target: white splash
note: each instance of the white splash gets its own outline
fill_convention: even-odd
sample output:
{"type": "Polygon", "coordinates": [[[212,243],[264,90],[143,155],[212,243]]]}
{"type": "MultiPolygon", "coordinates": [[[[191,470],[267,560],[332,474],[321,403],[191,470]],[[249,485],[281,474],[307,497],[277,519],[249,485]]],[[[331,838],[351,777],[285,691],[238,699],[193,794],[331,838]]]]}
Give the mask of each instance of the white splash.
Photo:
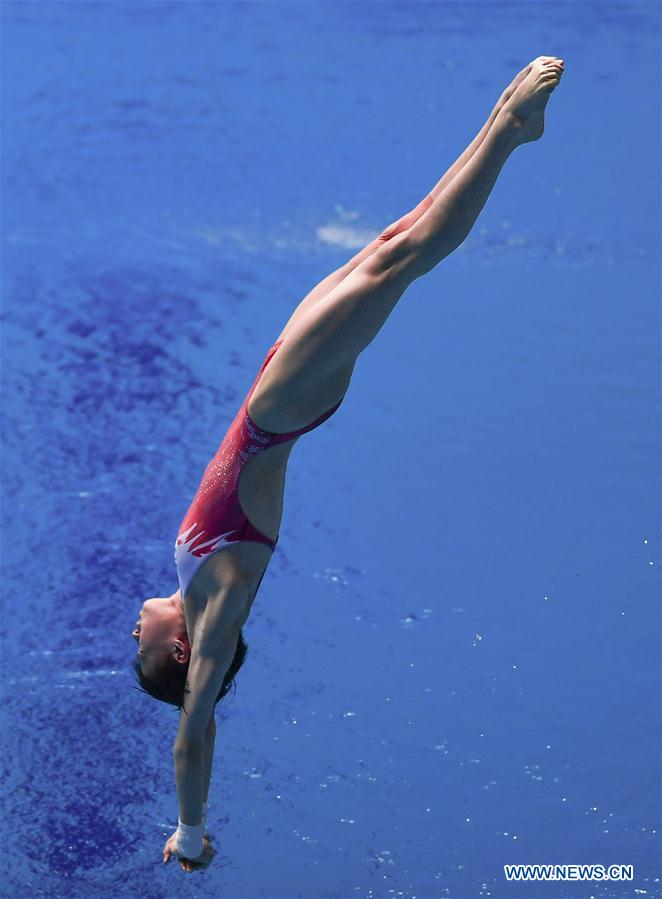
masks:
{"type": "Polygon", "coordinates": [[[316,228],[316,235],[321,242],[350,249],[359,249],[370,243],[379,236],[379,232],[363,229],[357,229],[347,225],[328,224],[316,228]]]}

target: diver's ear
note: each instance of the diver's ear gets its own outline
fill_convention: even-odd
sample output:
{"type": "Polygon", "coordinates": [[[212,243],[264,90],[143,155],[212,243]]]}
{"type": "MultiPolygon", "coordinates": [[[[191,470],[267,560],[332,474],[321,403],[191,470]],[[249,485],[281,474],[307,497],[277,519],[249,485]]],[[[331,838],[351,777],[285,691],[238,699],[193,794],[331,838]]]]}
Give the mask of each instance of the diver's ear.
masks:
{"type": "Polygon", "coordinates": [[[190,646],[188,640],[184,641],[177,639],[173,640],[173,653],[177,662],[184,664],[189,661],[191,652],[190,646]]]}

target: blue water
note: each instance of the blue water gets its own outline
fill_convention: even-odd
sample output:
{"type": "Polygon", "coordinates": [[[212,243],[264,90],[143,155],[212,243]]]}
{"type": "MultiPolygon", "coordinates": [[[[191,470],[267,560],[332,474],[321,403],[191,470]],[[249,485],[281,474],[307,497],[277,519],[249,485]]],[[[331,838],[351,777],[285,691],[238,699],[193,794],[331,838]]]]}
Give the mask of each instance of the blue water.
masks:
{"type": "Polygon", "coordinates": [[[635,897],[662,896],[660,875],[660,7],[657,3],[3,2],[3,17],[3,605],[2,678],[4,895],[16,897],[222,897],[226,899],[635,897]],[[218,734],[208,818],[218,855],[207,872],[188,875],[160,858],[178,812],[171,757],[178,712],[134,690],[132,626],[144,598],[174,591],[173,538],[201,476],[276,335],[307,290],[426,194],[479,129],[504,87],[527,62],[542,53],[564,57],[567,72],[548,105],[546,135],[513,153],[471,235],[456,253],[411,287],[357,366],[350,392],[332,420],[300,441],[291,457],[280,541],[244,632],[250,651],[233,696],[217,708],[218,734]],[[504,863],[634,864],[632,883],[507,883],[504,863]]]}

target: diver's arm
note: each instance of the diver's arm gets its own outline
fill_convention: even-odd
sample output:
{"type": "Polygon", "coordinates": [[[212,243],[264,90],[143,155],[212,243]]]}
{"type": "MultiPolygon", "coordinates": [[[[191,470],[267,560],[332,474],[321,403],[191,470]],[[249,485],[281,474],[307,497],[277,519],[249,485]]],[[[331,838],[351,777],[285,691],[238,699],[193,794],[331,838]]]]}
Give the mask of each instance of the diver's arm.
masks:
{"type": "Polygon", "coordinates": [[[248,597],[247,588],[236,584],[232,589],[226,589],[222,594],[209,598],[192,647],[184,694],[184,705],[180,712],[179,726],[173,749],[173,756],[179,804],[180,820],[185,824],[196,826],[202,821],[202,806],[208,791],[214,742],[207,737],[213,716],[216,700],[235,654],[248,597]]]}
{"type": "Polygon", "coordinates": [[[173,757],[179,806],[179,818],[184,824],[199,825],[202,820],[202,806],[207,796],[211,771],[214,740],[208,736],[208,729],[212,720],[215,702],[235,653],[239,632],[238,627],[229,630],[222,644],[216,648],[206,647],[199,640],[193,645],[186,685],[187,692],[184,696],[184,707],[180,713],[180,721],[177,735],[173,748],[173,757]]]}

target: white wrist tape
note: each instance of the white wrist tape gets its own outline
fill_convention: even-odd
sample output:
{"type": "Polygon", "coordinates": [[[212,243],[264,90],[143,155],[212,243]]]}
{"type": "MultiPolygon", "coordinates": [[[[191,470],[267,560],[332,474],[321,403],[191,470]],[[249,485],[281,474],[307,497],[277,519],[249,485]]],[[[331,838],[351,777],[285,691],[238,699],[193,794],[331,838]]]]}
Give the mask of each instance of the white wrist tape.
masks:
{"type": "Polygon", "coordinates": [[[203,848],[203,823],[196,826],[186,825],[178,818],[178,828],[176,834],[176,847],[178,855],[185,858],[194,859],[201,855],[203,848]]]}

